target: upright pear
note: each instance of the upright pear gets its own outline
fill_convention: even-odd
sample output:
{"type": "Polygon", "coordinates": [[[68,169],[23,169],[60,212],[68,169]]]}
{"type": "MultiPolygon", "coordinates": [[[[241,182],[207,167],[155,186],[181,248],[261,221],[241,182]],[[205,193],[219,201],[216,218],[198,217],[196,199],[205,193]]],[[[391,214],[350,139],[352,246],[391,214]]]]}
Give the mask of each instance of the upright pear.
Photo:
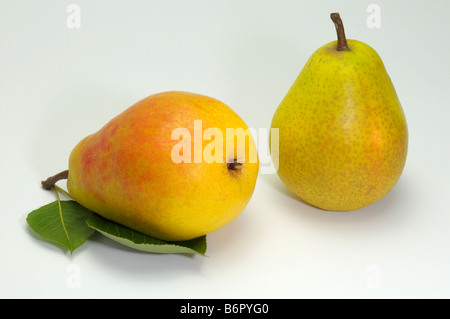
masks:
{"type": "Polygon", "coordinates": [[[275,148],[271,145],[273,161],[278,163],[278,174],[283,183],[302,200],[323,210],[344,211],[353,210],[365,207],[384,197],[394,186],[401,176],[407,156],[408,134],[406,119],[398,97],[391,80],[380,57],[374,49],[360,41],[346,39],[342,22],[338,13],[332,13],[331,18],[335,25],[338,39],[321,47],[312,55],[278,107],[273,117],[271,127],[278,129],[279,137],[278,153],[273,152],[275,148]]]}

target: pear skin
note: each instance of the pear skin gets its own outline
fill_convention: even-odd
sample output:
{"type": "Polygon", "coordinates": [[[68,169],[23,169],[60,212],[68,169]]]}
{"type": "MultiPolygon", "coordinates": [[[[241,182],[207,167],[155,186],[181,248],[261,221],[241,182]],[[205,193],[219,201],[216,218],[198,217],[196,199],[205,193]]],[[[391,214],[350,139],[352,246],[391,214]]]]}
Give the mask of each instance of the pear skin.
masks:
{"type": "Polygon", "coordinates": [[[201,139],[209,128],[219,129],[226,137],[226,128],[238,128],[247,129],[245,122],[229,107],[216,99],[202,95],[186,92],[171,91],[152,95],[138,102],[114,118],[96,133],[84,138],[70,153],[67,186],[70,194],[77,202],[108,219],[153,237],[170,241],[182,241],[202,236],[217,230],[233,220],[244,210],[253,193],[258,173],[259,160],[253,161],[232,157],[239,153],[248,155],[256,150],[252,135],[247,136],[248,143],[237,145],[231,150],[224,149],[221,160],[210,162],[194,156],[195,141],[200,137],[200,147],[205,148],[211,141],[201,139]],[[176,128],[191,134],[187,143],[188,147],[181,152],[192,152],[192,162],[177,162],[173,157],[174,147],[183,139],[173,135],[176,128]],[[201,137],[193,131],[194,121],[202,120],[201,137]]]}
{"type": "Polygon", "coordinates": [[[332,14],[332,18],[335,23],[339,41],[334,41],[323,46],[313,53],[282,101],[273,116],[271,127],[279,129],[279,154],[271,154],[278,157],[279,165],[277,173],[284,184],[294,193],[304,201],[323,210],[344,211],[354,210],[368,206],[385,196],[394,187],[401,175],[407,158],[408,136],[407,124],[403,110],[391,80],[378,53],[368,45],[356,40],[346,40],[341,20],[338,14],[332,14]]]}

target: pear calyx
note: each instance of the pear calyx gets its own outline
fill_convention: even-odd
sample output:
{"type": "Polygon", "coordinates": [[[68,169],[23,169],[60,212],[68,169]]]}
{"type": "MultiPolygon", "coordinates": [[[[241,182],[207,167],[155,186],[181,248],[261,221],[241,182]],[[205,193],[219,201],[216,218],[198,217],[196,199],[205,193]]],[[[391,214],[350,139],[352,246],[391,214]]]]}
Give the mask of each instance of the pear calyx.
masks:
{"type": "Polygon", "coordinates": [[[234,161],[230,163],[227,163],[227,166],[228,170],[233,171],[240,171],[241,169],[242,163],[238,162],[236,158],[234,158],[234,161]]]}
{"type": "Polygon", "coordinates": [[[347,42],[344,30],[344,27],[341,19],[339,13],[331,13],[330,16],[331,20],[334,22],[337,34],[338,41],[336,49],[338,51],[350,51],[347,42]]]}

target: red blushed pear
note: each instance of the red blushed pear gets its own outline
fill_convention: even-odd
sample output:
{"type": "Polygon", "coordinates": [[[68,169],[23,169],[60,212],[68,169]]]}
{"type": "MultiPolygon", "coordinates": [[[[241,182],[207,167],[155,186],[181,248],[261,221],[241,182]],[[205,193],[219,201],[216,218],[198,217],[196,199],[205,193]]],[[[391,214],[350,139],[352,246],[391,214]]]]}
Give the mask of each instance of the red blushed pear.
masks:
{"type": "Polygon", "coordinates": [[[96,133],[83,139],[70,154],[68,171],[59,174],[43,183],[44,187],[49,187],[61,178],[67,178],[67,187],[71,197],[80,204],[108,219],[150,236],[169,241],[188,240],[208,234],[226,225],[240,215],[252,196],[257,178],[259,163],[255,144],[246,124],[230,107],[212,97],[186,92],[172,91],[152,95],[138,102],[114,118],[96,133]],[[247,133],[244,137],[246,143],[237,143],[229,148],[225,147],[227,128],[243,129],[247,133]],[[207,145],[212,154],[200,154],[201,163],[194,161],[194,150],[204,150],[207,145]],[[201,146],[195,145],[208,129],[215,129],[215,136],[206,140],[200,139],[201,146]],[[182,129],[191,136],[173,136],[177,129],[182,129]],[[194,121],[201,121],[201,132],[194,132],[194,121]],[[205,160],[207,156],[214,156],[215,161],[205,160]]]}

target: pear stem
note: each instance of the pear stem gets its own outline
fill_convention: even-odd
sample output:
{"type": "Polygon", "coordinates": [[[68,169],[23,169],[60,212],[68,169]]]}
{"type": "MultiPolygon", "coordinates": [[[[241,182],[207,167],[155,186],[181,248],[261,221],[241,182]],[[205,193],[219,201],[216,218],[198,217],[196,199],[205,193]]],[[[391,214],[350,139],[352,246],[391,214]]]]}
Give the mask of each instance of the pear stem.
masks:
{"type": "Polygon", "coordinates": [[[54,186],[56,182],[63,179],[67,179],[69,171],[67,170],[65,170],[51,177],[50,177],[46,180],[41,182],[43,188],[47,190],[49,190],[54,186]]]}
{"type": "Polygon", "coordinates": [[[334,22],[337,34],[338,41],[336,49],[338,51],[350,51],[349,47],[348,46],[345,34],[344,29],[343,23],[340,17],[339,13],[331,13],[330,16],[331,20],[334,22]]]}

